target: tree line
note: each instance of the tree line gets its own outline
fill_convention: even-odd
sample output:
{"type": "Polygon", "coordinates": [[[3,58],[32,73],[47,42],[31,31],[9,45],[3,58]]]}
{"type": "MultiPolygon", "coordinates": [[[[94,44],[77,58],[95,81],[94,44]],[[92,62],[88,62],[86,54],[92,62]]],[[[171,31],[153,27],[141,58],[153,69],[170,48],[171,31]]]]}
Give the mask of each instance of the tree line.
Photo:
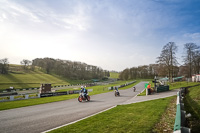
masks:
{"type": "MultiPolygon", "coordinates": [[[[31,61],[26,59],[24,59],[20,62],[23,67],[24,70],[32,70],[34,71],[36,67],[38,67],[43,71],[48,74],[55,74],[70,79],[84,80],[93,79],[101,79],[106,77],[110,77],[110,72],[99,67],[91,65],[89,65],[85,63],[66,60],[55,59],[51,58],[37,58],[31,61]]],[[[8,74],[9,70],[9,63],[7,58],[0,60],[0,74],[8,74]]]]}
{"type": "Polygon", "coordinates": [[[142,78],[153,78],[156,76],[164,77],[168,77],[170,82],[172,82],[173,77],[182,76],[189,78],[194,74],[199,74],[200,72],[200,46],[199,46],[194,43],[188,43],[184,44],[184,53],[182,57],[183,63],[183,65],[180,65],[177,60],[176,54],[178,50],[178,48],[175,42],[170,42],[165,45],[164,46],[159,57],[157,57],[156,62],[155,64],[146,65],[135,67],[125,69],[120,73],[119,77],[124,80],[142,78]]]}
{"type": "MultiPolygon", "coordinates": [[[[173,77],[182,76],[184,76],[190,79],[193,74],[200,74],[200,46],[199,46],[194,43],[188,43],[184,44],[184,52],[185,52],[182,57],[183,65],[180,65],[177,60],[176,54],[178,50],[178,48],[175,42],[170,42],[165,45],[164,46],[161,52],[160,56],[157,57],[156,60],[155,64],[145,65],[136,67],[128,68],[124,70],[120,73],[119,78],[123,80],[142,78],[153,78],[156,76],[164,77],[168,77],[171,82],[173,77]]],[[[31,61],[25,59],[21,61],[21,65],[22,64],[24,69],[27,70],[31,68],[33,71],[36,66],[38,66],[39,67],[48,74],[52,73],[71,79],[100,79],[104,77],[109,77],[110,75],[109,71],[104,70],[99,67],[80,62],[75,62],[67,60],[63,60],[50,58],[37,58],[32,61],[31,61]]],[[[9,63],[7,58],[3,59],[0,59],[0,74],[8,74],[9,70],[9,63]]]]}
{"type": "Polygon", "coordinates": [[[52,73],[54,73],[60,76],[62,76],[71,79],[78,79],[82,80],[89,79],[101,79],[104,77],[109,77],[110,75],[109,71],[103,69],[99,67],[80,62],[65,60],[56,59],[50,58],[37,58],[33,60],[32,63],[33,66],[38,66],[42,68],[47,74],[52,73]]]}

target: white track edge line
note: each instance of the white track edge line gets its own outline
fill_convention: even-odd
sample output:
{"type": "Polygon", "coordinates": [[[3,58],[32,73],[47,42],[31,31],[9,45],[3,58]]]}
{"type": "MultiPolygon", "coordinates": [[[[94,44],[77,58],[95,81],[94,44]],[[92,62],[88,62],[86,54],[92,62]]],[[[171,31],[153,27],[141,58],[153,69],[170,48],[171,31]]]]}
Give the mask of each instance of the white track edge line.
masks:
{"type": "Polygon", "coordinates": [[[66,124],[56,127],[52,129],[50,129],[46,131],[40,132],[42,133],[46,133],[51,131],[65,126],[70,125],[85,119],[93,116],[106,111],[111,109],[117,106],[118,105],[115,105],[111,107],[96,113],[85,117],[80,119],[66,124]]]}

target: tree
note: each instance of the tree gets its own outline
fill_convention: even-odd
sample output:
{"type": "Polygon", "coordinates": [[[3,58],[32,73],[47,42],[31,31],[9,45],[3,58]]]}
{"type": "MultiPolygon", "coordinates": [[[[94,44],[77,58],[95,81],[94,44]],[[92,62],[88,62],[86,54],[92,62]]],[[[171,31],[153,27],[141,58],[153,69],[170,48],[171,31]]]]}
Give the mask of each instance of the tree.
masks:
{"type": "Polygon", "coordinates": [[[3,74],[8,74],[9,66],[8,58],[3,58],[5,59],[1,59],[0,62],[0,73],[3,74]]]}
{"type": "Polygon", "coordinates": [[[185,45],[184,43],[184,48],[186,52],[187,53],[183,56],[184,58],[184,62],[188,68],[188,77],[191,77],[194,72],[194,70],[192,70],[193,66],[199,66],[199,63],[196,62],[199,62],[199,49],[200,47],[198,46],[194,43],[186,43],[185,45]]]}
{"type": "Polygon", "coordinates": [[[30,60],[24,59],[20,62],[22,66],[23,65],[24,65],[24,69],[27,70],[29,65],[32,63],[30,60]]]}
{"type": "Polygon", "coordinates": [[[176,55],[175,57],[177,51],[177,47],[175,43],[174,42],[170,42],[166,44],[163,48],[163,51],[162,49],[160,56],[156,59],[158,59],[157,62],[158,63],[165,65],[167,69],[169,80],[170,81],[172,82],[172,80],[174,72],[174,68],[178,63],[176,59],[176,55]]]}
{"type": "Polygon", "coordinates": [[[128,80],[129,78],[130,72],[130,68],[129,70],[128,68],[124,70],[120,73],[119,78],[123,80],[128,80]]]}

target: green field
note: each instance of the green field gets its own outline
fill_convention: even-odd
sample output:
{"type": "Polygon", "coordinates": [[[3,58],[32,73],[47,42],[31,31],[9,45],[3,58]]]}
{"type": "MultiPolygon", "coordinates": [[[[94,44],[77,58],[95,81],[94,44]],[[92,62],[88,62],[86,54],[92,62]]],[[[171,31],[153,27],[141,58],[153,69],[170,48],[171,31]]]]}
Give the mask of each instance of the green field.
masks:
{"type": "Polygon", "coordinates": [[[119,73],[115,72],[110,72],[110,78],[115,78],[115,79],[119,78],[119,73]]]}
{"type": "MultiPolygon", "coordinates": [[[[170,97],[168,98],[167,98],[138,103],[131,104],[127,105],[120,105],[114,108],[99,114],[86,119],[59,129],[51,131],[50,133],[64,133],[68,132],[79,133],[94,133],[92,132],[104,133],[148,133],[152,132],[154,125],[158,123],[160,120],[162,115],[165,111],[170,102],[174,97],[170,97]]],[[[173,126],[169,128],[173,128],[173,126]]]]}

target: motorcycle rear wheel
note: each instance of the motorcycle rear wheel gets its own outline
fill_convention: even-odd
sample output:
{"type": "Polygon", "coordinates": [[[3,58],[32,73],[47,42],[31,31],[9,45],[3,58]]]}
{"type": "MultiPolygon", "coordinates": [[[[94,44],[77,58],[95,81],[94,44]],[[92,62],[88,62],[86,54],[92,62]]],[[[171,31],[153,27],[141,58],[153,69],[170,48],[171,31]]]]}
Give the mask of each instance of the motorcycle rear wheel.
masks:
{"type": "Polygon", "coordinates": [[[90,100],[90,96],[88,94],[87,99],[89,102],[90,100]]]}

